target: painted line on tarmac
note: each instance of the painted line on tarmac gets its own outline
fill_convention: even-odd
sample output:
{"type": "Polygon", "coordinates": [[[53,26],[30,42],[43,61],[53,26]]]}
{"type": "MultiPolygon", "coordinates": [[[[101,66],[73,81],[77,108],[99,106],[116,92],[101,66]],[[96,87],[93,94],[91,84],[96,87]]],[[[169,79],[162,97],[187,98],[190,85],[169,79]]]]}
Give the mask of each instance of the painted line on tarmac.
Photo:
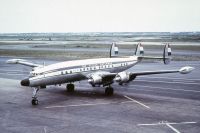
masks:
{"type": "Polygon", "coordinates": [[[180,131],[179,131],[175,128],[169,124],[167,123],[165,124],[175,132],[178,133],[180,133],[180,131]]]}
{"type": "Polygon", "coordinates": [[[151,86],[137,85],[130,85],[128,86],[135,87],[142,87],[155,89],[166,90],[180,91],[190,92],[199,93],[200,93],[200,91],[195,90],[191,90],[179,89],[167,88],[155,87],[151,86]]]}
{"type": "Polygon", "coordinates": [[[142,80],[134,80],[137,81],[147,82],[154,83],[168,83],[172,84],[170,83],[174,84],[178,84],[191,85],[200,85],[199,83],[191,83],[179,82],[175,82],[161,81],[156,81],[142,80]]]}
{"type": "Polygon", "coordinates": [[[48,132],[47,131],[46,127],[44,125],[44,133],[48,132]]]}
{"type": "Polygon", "coordinates": [[[160,125],[170,124],[171,125],[176,125],[189,124],[195,124],[198,122],[182,122],[178,123],[174,122],[160,121],[162,122],[148,124],[136,124],[139,126],[147,126],[160,125]]]}
{"type": "Polygon", "coordinates": [[[190,80],[192,81],[184,80],[173,79],[172,81],[175,82],[182,82],[193,83],[200,82],[198,81],[194,81],[190,80]]]}
{"type": "Polygon", "coordinates": [[[152,126],[165,125],[171,129],[175,132],[178,133],[180,133],[180,131],[171,125],[175,125],[188,124],[194,124],[198,122],[183,122],[177,123],[164,121],[160,121],[162,122],[147,124],[136,124],[139,126],[152,126]]]}
{"type": "Polygon", "coordinates": [[[150,109],[150,107],[136,100],[125,95],[124,96],[124,97],[142,106],[146,108],[150,109]]]}
{"type": "Polygon", "coordinates": [[[114,104],[127,103],[131,103],[134,101],[125,101],[123,102],[111,102],[99,103],[95,103],[81,104],[68,105],[62,106],[49,106],[44,108],[59,108],[72,107],[78,107],[91,106],[103,105],[114,104]]]}
{"type": "Polygon", "coordinates": [[[112,104],[110,103],[97,103],[93,104],[79,104],[75,105],[77,104],[73,105],[59,106],[54,106],[44,107],[47,108],[60,108],[71,107],[75,107],[88,106],[102,105],[112,104]]]}

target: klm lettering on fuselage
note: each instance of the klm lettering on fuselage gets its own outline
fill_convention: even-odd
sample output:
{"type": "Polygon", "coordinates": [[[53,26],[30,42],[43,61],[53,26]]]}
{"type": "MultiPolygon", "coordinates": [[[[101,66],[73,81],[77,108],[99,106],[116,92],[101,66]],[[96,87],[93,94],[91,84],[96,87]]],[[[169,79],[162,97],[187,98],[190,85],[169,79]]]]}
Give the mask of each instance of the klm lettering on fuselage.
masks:
{"type": "Polygon", "coordinates": [[[94,67],[99,66],[100,68],[100,66],[113,65],[113,63],[109,62],[111,63],[105,63],[93,64],[87,65],[83,65],[82,68],[90,67],[94,67]]]}
{"type": "MultiPolygon", "coordinates": [[[[123,67],[128,65],[129,64],[128,62],[120,63],[114,63],[110,62],[108,63],[102,63],[96,64],[84,65],[74,69],[67,70],[62,72],[63,74],[66,73],[66,74],[71,73],[81,72],[94,70],[109,69],[117,67],[121,67],[123,66],[123,67]]],[[[131,61],[130,63],[132,63],[131,61]]]]}

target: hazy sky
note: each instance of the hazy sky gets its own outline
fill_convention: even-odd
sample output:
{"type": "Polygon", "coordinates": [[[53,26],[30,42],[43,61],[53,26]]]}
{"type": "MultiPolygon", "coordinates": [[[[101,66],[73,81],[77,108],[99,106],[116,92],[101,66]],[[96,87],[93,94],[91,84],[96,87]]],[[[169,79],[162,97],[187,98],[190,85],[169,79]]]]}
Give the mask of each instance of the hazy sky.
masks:
{"type": "Polygon", "coordinates": [[[168,31],[172,32],[183,31],[200,31],[200,0],[0,0],[0,33],[11,32],[122,32],[145,32],[143,31],[151,32],[168,31]]]}

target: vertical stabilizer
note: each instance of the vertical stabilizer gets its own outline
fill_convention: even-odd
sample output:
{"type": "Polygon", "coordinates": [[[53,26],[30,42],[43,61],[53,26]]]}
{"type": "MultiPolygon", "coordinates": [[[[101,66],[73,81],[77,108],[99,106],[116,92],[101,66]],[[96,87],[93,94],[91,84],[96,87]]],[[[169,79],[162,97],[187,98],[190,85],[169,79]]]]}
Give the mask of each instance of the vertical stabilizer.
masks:
{"type": "Polygon", "coordinates": [[[117,45],[114,43],[112,43],[110,50],[110,58],[113,57],[114,57],[118,56],[118,52],[119,53],[117,45]]]}
{"type": "Polygon", "coordinates": [[[164,64],[169,64],[171,60],[172,51],[170,46],[169,43],[167,43],[164,48],[163,54],[163,58],[164,64]]]}
{"type": "Polygon", "coordinates": [[[144,54],[144,49],[141,43],[139,43],[136,48],[135,53],[136,56],[143,56],[144,54]]]}

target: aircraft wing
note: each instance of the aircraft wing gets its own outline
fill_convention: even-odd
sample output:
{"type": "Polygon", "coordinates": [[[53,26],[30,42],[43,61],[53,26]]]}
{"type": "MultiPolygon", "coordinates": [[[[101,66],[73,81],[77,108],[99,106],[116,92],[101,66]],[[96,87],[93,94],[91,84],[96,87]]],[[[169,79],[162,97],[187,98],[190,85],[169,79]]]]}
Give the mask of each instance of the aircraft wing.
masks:
{"type": "Polygon", "coordinates": [[[186,74],[191,72],[194,68],[189,66],[184,66],[186,67],[183,67],[177,70],[166,70],[150,71],[134,72],[121,72],[117,74],[113,80],[120,83],[121,84],[126,83],[133,80],[138,76],[145,75],[159,74],[170,73],[177,73],[179,72],[181,74],[186,74]]]}
{"type": "Polygon", "coordinates": [[[172,73],[178,73],[178,72],[182,74],[186,74],[192,71],[194,68],[189,66],[184,66],[186,67],[183,67],[178,70],[165,70],[151,71],[136,72],[133,72],[129,73],[130,79],[134,79],[136,76],[147,75],[157,74],[172,73]]]}
{"type": "Polygon", "coordinates": [[[138,76],[145,75],[159,74],[170,73],[178,73],[178,72],[182,74],[186,74],[192,71],[195,68],[188,66],[186,66],[176,70],[166,70],[150,71],[134,72],[127,72],[113,73],[102,71],[97,72],[93,73],[90,74],[86,76],[88,80],[89,83],[94,86],[100,84],[98,85],[103,84],[105,86],[113,83],[113,81],[114,81],[118,82],[122,84],[122,83],[126,83],[133,80],[138,76]]]}
{"type": "Polygon", "coordinates": [[[28,61],[27,60],[19,59],[9,59],[11,60],[7,60],[6,63],[11,64],[19,64],[31,67],[35,68],[33,67],[42,67],[43,65],[36,64],[28,61]]]}
{"type": "Polygon", "coordinates": [[[158,74],[171,73],[176,73],[180,71],[178,70],[162,70],[158,71],[146,71],[140,72],[130,73],[130,76],[134,76],[147,75],[158,74]]]}
{"type": "Polygon", "coordinates": [[[130,74],[135,76],[144,75],[160,74],[169,73],[177,73],[178,72],[182,74],[186,74],[192,71],[194,68],[189,66],[185,66],[187,67],[183,67],[178,70],[166,70],[152,71],[146,71],[140,72],[130,73],[130,74]]]}

